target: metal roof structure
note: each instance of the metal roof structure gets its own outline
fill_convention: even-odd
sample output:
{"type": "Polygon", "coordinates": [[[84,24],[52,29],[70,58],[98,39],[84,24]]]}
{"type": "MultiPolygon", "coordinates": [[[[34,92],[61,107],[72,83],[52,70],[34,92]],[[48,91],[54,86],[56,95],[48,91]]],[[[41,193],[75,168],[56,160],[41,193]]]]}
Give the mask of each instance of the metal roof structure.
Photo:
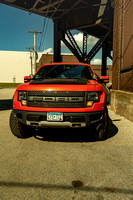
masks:
{"type": "Polygon", "coordinates": [[[67,30],[77,29],[81,31],[99,38],[103,37],[107,32],[109,30],[112,23],[113,17],[114,4],[114,0],[0,0],[0,3],[2,3],[21,9],[25,10],[29,12],[37,14],[54,20],[60,20],[62,24],[64,29],[67,30]]]}
{"type": "Polygon", "coordinates": [[[0,0],[0,3],[6,4],[17,8],[49,18],[53,20],[54,24],[54,62],[61,61],[61,42],[62,40],[70,50],[77,58],[81,62],[85,62],[89,63],[96,54],[102,47],[103,51],[102,53],[103,57],[102,62],[103,70],[102,74],[106,74],[107,57],[111,57],[110,51],[111,52],[113,48],[113,27],[114,5],[114,0],[0,0]],[[79,47],[70,31],[75,29],[83,32],[83,48],[82,51],[79,47]],[[97,37],[99,40],[89,53],[87,53],[87,34],[97,37]]]}

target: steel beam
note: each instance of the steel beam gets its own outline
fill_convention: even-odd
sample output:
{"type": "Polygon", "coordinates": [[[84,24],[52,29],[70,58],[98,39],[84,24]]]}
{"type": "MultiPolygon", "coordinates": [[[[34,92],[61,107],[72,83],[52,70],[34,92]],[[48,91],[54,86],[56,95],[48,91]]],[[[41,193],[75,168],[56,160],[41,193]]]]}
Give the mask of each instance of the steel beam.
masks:
{"type": "Polygon", "coordinates": [[[64,43],[75,56],[79,61],[80,62],[85,62],[85,60],[87,52],[87,34],[85,33],[83,33],[83,51],[81,50],[73,36],[71,32],[70,31],[66,31],[65,33],[68,39],[68,41],[65,37],[62,39],[64,43]]]}
{"type": "Polygon", "coordinates": [[[86,60],[84,61],[89,63],[98,52],[103,46],[104,42],[106,42],[108,38],[109,38],[112,33],[112,29],[108,31],[108,32],[103,39],[99,39],[98,41],[90,51],[86,57],[85,59],[86,60]]]}
{"type": "Polygon", "coordinates": [[[90,51],[87,56],[86,55],[85,62],[91,63],[90,62],[93,58],[98,52],[101,48],[103,44],[103,40],[102,39],[98,40],[98,41],[90,51]]]}
{"type": "Polygon", "coordinates": [[[62,38],[62,40],[64,43],[74,55],[79,61],[80,62],[84,62],[82,56],[80,55],[79,54],[75,48],[74,50],[74,47],[69,43],[71,42],[67,42],[69,41],[64,38],[62,38]]]}
{"type": "Polygon", "coordinates": [[[60,33],[58,21],[54,21],[54,62],[61,62],[61,39],[60,34],[62,33],[60,33]]]}
{"type": "Polygon", "coordinates": [[[80,55],[82,55],[82,53],[78,45],[71,32],[70,31],[66,31],[68,32],[65,32],[70,42],[73,47],[78,53],[80,55]]]}
{"type": "Polygon", "coordinates": [[[83,33],[83,54],[84,60],[87,54],[87,33],[83,33]]]}

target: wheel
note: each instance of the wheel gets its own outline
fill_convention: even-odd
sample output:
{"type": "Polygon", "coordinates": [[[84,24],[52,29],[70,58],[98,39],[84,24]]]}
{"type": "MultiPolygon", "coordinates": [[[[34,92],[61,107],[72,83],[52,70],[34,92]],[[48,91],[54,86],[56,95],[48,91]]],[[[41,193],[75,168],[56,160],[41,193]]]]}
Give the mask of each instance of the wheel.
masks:
{"type": "Polygon", "coordinates": [[[27,138],[31,136],[32,136],[31,129],[24,124],[20,123],[17,119],[15,113],[12,111],[10,115],[10,128],[14,136],[18,137],[19,138],[27,138]]]}
{"type": "Polygon", "coordinates": [[[109,119],[108,112],[107,108],[105,108],[104,117],[103,115],[103,120],[96,128],[96,139],[99,140],[106,140],[107,139],[108,129],[109,119]]]}

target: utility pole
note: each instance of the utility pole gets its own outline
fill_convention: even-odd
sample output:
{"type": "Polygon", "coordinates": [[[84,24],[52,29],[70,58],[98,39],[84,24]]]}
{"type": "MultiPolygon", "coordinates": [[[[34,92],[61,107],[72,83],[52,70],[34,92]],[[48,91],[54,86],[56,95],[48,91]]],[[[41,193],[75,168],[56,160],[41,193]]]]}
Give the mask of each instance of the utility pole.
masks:
{"type": "Polygon", "coordinates": [[[33,75],[36,71],[36,35],[40,33],[41,35],[41,32],[35,31],[29,31],[29,33],[33,33],[34,35],[34,68],[33,75]]]}
{"type": "Polygon", "coordinates": [[[33,67],[32,64],[33,66],[32,61],[32,48],[31,47],[27,48],[27,46],[26,49],[28,49],[30,52],[31,66],[31,74],[33,74],[33,67]]]}

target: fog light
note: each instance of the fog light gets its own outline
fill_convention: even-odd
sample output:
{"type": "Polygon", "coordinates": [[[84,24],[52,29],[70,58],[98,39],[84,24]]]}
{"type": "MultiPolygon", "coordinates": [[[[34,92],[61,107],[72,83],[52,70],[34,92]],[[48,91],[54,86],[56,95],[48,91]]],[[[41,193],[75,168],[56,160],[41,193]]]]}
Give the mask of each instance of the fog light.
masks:
{"type": "Polygon", "coordinates": [[[93,103],[93,101],[87,101],[87,107],[92,107],[93,103]]]}
{"type": "Polygon", "coordinates": [[[22,100],[21,102],[23,106],[26,106],[27,105],[27,101],[26,100],[22,100]]]}

